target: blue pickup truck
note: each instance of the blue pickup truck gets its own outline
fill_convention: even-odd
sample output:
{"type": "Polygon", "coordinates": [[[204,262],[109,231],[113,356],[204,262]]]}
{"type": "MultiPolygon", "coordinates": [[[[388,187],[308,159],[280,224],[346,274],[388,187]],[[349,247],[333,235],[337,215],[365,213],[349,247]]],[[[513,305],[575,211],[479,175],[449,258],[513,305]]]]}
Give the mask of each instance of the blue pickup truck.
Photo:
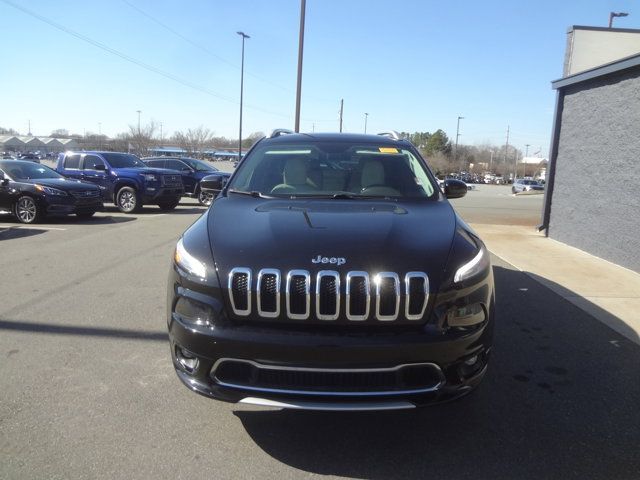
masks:
{"type": "Polygon", "coordinates": [[[132,213],[141,209],[144,204],[157,204],[162,210],[172,210],[177,206],[184,192],[184,188],[180,173],[171,170],[155,168],[150,168],[134,155],[126,153],[92,151],[88,152],[68,152],[59,154],[56,171],[64,176],[94,183],[101,189],[103,200],[116,205],[119,210],[125,213],[132,213]]]}

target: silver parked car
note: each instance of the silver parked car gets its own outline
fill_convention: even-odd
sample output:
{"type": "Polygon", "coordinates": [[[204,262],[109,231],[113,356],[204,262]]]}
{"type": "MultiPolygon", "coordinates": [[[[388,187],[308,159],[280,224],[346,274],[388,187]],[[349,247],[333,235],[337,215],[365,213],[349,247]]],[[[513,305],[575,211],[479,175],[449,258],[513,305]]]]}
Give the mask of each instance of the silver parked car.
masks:
{"type": "Polygon", "coordinates": [[[534,180],[530,179],[516,179],[511,189],[513,194],[532,191],[544,191],[544,187],[534,180]]]}

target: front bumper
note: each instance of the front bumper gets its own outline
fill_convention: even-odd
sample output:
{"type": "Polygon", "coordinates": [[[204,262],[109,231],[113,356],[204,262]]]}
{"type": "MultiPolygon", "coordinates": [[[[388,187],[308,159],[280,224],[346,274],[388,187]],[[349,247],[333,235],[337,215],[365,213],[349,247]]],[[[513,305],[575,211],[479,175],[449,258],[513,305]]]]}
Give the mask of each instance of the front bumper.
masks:
{"type": "Polygon", "coordinates": [[[68,215],[78,213],[101,211],[104,209],[102,198],[81,199],[77,199],[71,196],[47,196],[41,199],[40,203],[48,215],[68,215]]]}
{"type": "Polygon", "coordinates": [[[350,335],[325,334],[315,331],[305,332],[235,325],[209,327],[186,324],[174,313],[169,323],[169,331],[172,359],[178,377],[190,389],[205,396],[219,400],[279,407],[324,410],[375,410],[409,408],[451,400],[470,392],[479,384],[485,374],[491,350],[492,323],[488,322],[470,332],[435,337],[426,331],[419,330],[402,333],[350,335]],[[239,359],[284,369],[293,368],[340,370],[381,369],[410,364],[436,364],[442,376],[440,381],[419,391],[338,393],[317,392],[294,393],[264,388],[247,388],[220,383],[214,374],[215,364],[222,359],[239,359]],[[178,357],[184,349],[197,359],[197,367],[191,371],[183,366],[178,357]],[[466,365],[465,360],[477,357],[473,369],[466,365]]]}
{"type": "Polygon", "coordinates": [[[148,203],[152,203],[156,202],[160,200],[171,199],[178,199],[183,196],[185,191],[183,187],[168,187],[146,186],[142,193],[143,202],[148,203]]]}

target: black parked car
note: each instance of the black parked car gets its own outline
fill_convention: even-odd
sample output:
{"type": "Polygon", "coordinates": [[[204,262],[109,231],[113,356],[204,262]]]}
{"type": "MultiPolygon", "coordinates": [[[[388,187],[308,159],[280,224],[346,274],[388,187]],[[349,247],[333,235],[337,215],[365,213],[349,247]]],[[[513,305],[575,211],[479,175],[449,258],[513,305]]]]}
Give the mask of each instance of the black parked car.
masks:
{"type": "MultiPolygon", "coordinates": [[[[209,210],[185,232],[176,247],[168,285],[168,326],[173,363],[180,379],[189,389],[218,400],[291,408],[339,410],[364,410],[409,408],[456,398],[474,389],[484,376],[491,351],[495,299],[493,277],[489,254],[481,240],[459,217],[447,200],[467,194],[465,183],[446,179],[443,193],[417,148],[397,135],[294,134],[277,131],[254,145],[209,210]]],[[[222,188],[223,178],[215,176],[203,181],[202,188],[222,188]]]]}
{"type": "Polygon", "coordinates": [[[25,153],[20,156],[19,159],[36,163],[40,163],[40,159],[39,155],[31,153],[25,153]]]}
{"type": "Polygon", "coordinates": [[[30,224],[38,221],[47,215],[58,215],[75,214],[79,217],[86,218],[91,217],[96,211],[104,209],[100,189],[94,185],[66,178],[49,168],[29,161],[15,160],[0,160],[0,210],[13,213],[20,222],[30,224]]]}
{"type": "Polygon", "coordinates": [[[188,157],[151,157],[142,159],[149,167],[169,169],[180,171],[185,190],[185,195],[197,198],[200,204],[209,206],[213,198],[218,192],[203,192],[200,188],[200,182],[206,175],[217,174],[229,178],[231,174],[220,171],[206,162],[188,157]]]}

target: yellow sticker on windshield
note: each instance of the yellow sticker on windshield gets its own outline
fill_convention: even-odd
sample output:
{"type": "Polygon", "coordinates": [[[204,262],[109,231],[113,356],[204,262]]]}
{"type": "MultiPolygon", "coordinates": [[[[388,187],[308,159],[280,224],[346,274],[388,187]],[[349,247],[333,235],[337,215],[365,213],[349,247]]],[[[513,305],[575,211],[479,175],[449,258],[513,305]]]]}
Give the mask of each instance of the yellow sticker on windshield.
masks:
{"type": "Polygon", "coordinates": [[[379,151],[382,153],[399,153],[397,148],[391,147],[379,147],[379,151]]]}

